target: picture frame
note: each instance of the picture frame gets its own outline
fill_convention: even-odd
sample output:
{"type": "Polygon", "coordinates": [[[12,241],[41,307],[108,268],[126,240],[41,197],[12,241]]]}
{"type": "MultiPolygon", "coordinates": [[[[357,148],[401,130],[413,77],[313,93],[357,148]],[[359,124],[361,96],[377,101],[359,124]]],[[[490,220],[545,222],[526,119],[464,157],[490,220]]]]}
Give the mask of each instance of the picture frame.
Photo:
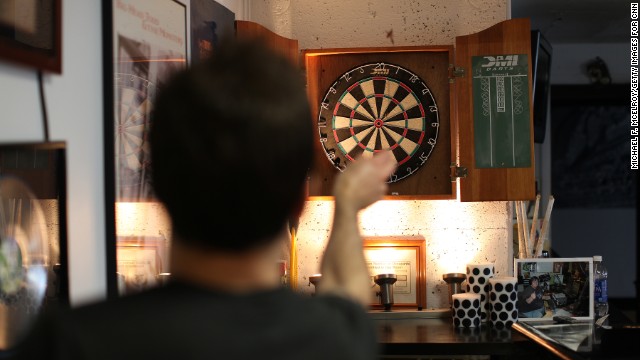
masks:
{"type": "MultiPolygon", "coordinates": [[[[157,90],[176,72],[186,68],[188,61],[188,49],[187,6],[184,2],[175,0],[146,1],[142,0],[103,0],[104,86],[104,132],[106,227],[107,254],[107,298],[115,298],[121,295],[117,277],[118,267],[117,236],[143,236],[137,233],[117,234],[119,220],[116,209],[116,203],[131,203],[134,208],[136,204],[158,203],[151,186],[148,135],[151,113],[154,107],[157,90]]],[[[138,216],[153,218],[161,215],[141,212],[138,216]]]]}
{"type": "MultiPolygon", "coordinates": [[[[48,254],[42,254],[48,258],[47,289],[45,295],[45,305],[69,307],[69,286],[67,240],[67,191],[66,168],[66,143],[62,141],[52,142],[25,142],[0,144],[0,177],[14,177],[28,187],[39,204],[44,216],[44,225],[48,239],[48,254]]],[[[6,224],[6,219],[2,219],[2,223],[6,224]]]]}
{"type": "Polygon", "coordinates": [[[162,281],[160,278],[160,274],[166,273],[168,269],[168,242],[162,237],[151,238],[147,237],[140,238],[136,237],[119,237],[117,240],[117,256],[118,272],[117,272],[119,291],[122,294],[129,294],[138,292],[159,285],[162,281]]]}
{"type": "Polygon", "coordinates": [[[631,159],[631,138],[628,127],[631,121],[631,111],[629,105],[630,83],[623,84],[597,85],[551,85],[550,127],[551,131],[551,186],[556,201],[554,206],[565,209],[593,209],[634,208],[637,189],[637,179],[634,172],[629,170],[631,159]]]}
{"type": "Polygon", "coordinates": [[[112,105],[114,109],[113,115],[114,127],[110,131],[114,133],[114,149],[116,200],[137,201],[153,200],[154,196],[150,183],[150,163],[147,140],[150,122],[149,118],[154,106],[156,92],[171,75],[187,66],[187,35],[186,6],[179,1],[165,0],[151,3],[143,0],[115,0],[113,8],[113,53],[112,92],[114,96],[112,105]]]}
{"type": "Polygon", "coordinates": [[[387,274],[392,273],[397,276],[397,282],[393,284],[394,300],[393,308],[412,309],[422,310],[426,308],[426,246],[424,237],[366,237],[363,243],[365,260],[371,277],[371,301],[370,308],[376,310],[384,309],[377,294],[379,286],[375,284],[374,276],[378,274],[387,274]]]}
{"type": "Polygon", "coordinates": [[[214,0],[191,0],[190,5],[190,32],[191,37],[190,64],[195,64],[211,56],[216,50],[221,40],[235,35],[235,13],[228,9],[226,7],[214,0]]]}
{"type": "Polygon", "coordinates": [[[518,297],[517,303],[518,315],[518,321],[529,322],[537,322],[552,321],[554,316],[564,316],[574,318],[578,320],[591,320],[594,316],[594,293],[593,258],[585,257],[575,258],[544,258],[514,259],[514,275],[518,280],[516,288],[518,297]]]}
{"type": "Polygon", "coordinates": [[[16,63],[59,74],[62,72],[62,0],[9,0],[0,2],[0,57],[16,63]]]}
{"type": "Polygon", "coordinates": [[[52,310],[69,308],[69,276],[67,236],[67,206],[66,143],[62,141],[49,142],[21,142],[0,144],[0,266],[2,270],[0,289],[3,298],[1,311],[3,320],[0,324],[0,355],[6,350],[11,350],[32,327],[37,316],[52,310]]]}

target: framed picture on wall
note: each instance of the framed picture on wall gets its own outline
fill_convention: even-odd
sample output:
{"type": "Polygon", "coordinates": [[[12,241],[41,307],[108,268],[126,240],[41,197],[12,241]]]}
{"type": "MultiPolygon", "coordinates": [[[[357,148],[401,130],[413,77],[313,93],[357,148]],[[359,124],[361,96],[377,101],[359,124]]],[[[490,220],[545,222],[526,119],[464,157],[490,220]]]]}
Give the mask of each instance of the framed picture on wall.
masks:
{"type": "MultiPolygon", "coordinates": [[[[151,208],[161,212],[161,207],[150,207],[143,204],[157,203],[151,186],[148,135],[150,128],[150,115],[154,108],[156,93],[173,74],[187,67],[187,8],[182,2],[171,0],[148,1],[144,0],[107,0],[103,2],[105,61],[104,65],[105,123],[105,179],[107,211],[106,219],[107,231],[107,283],[108,295],[112,297],[118,294],[116,275],[122,262],[117,260],[116,238],[135,237],[142,243],[146,237],[151,243],[159,232],[145,232],[143,227],[127,227],[131,232],[117,233],[119,220],[116,204],[128,204],[127,216],[139,218],[139,223],[150,223],[144,219],[163,218],[164,214],[147,211],[151,208]]],[[[126,247],[128,257],[136,248],[126,247]]],[[[147,248],[141,244],[140,251],[147,248]]]]}
{"type": "Polygon", "coordinates": [[[551,87],[551,129],[552,187],[555,199],[555,205],[559,208],[624,208],[635,207],[637,183],[635,171],[629,171],[631,156],[631,137],[629,132],[631,120],[629,101],[630,84],[612,84],[610,85],[556,85],[551,87]]]}
{"type": "Polygon", "coordinates": [[[114,109],[114,140],[116,200],[139,200],[153,198],[150,185],[149,158],[147,139],[150,122],[149,117],[154,105],[157,89],[175,72],[186,67],[187,36],[186,31],[186,9],[182,3],[170,0],[150,2],[142,0],[116,0],[113,9],[113,75],[113,88],[114,100],[112,105],[114,109]]]}
{"type": "Polygon", "coordinates": [[[384,307],[380,300],[380,285],[377,281],[377,277],[391,275],[396,278],[393,284],[393,307],[420,309],[426,309],[426,289],[425,270],[426,253],[425,240],[421,238],[389,237],[373,237],[364,239],[364,252],[366,264],[371,278],[371,309],[383,309],[384,307]]]}
{"type": "Polygon", "coordinates": [[[0,57],[17,63],[56,73],[61,73],[62,53],[62,38],[61,33],[62,19],[62,0],[2,0],[0,4],[0,57]]]}
{"type": "Polygon", "coordinates": [[[553,321],[553,316],[562,316],[580,319],[593,319],[594,307],[593,258],[547,258],[515,259],[514,266],[515,275],[518,280],[516,288],[518,297],[517,303],[518,315],[518,320],[526,322],[547,321],[553,321]]]}
{"type": "Polygon", "coordinates": [[[168,268],[168,241],[162,237],[154,238],[145,237],[141,238],[136,238],[124,237],[117,240],[118,285],[121,293],[135,293],[157,285],[161,282],[161,274],[166,273],[168,268]]]}
{"type": "Polygon", "coordinates": [[[67,236],[66,148],[65,142],[24,142],[0,144],[0,310],[2,314],[0,324],[0,353],[13,347],[26,331],[33,325],[32,321],[43,311],[69,306],[69,290],[67,236]]]}
{"type": "Polygon", "coordinates": [[[190,5],[191,54],[190,63],[194,64],[209,57],[216,49],[219,43],[223,38],[234,36],[235,28],[235,14],[225,7],[214,0],[191,0],[190,5]]]}

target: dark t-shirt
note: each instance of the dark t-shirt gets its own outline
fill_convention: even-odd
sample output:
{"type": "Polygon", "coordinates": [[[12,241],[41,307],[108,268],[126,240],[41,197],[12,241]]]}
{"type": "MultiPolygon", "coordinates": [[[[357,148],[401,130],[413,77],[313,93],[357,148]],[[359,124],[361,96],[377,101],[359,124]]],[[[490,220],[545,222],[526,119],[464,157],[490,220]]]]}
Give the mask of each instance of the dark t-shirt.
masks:
{"type": "Polygon", "coordinates": [[[542,292],[537,289],[541,288],[534,289],[532,286],[528,286],[523,291],[521,300],[519,306],[519,312],[527,312],[539,309],[544,307],[544,303],[542,299],[542,292]],[[527,303],[526,301],[535,291],[536,297],[531,303],[527,303]]]}
{"type": "Polygon", "coordinates": [[[295,293],[285,288],[244,295],[234,295],[201,288],[181,283],[174,283],[145,292],[121,298],[114,301],[86,306],[61,314],[43,316],[19,351],[27,359],[302,359],[377,359],[378,349],[374,328],[363,307],[337,296],[321,296],[311,297],[295,293]]]}

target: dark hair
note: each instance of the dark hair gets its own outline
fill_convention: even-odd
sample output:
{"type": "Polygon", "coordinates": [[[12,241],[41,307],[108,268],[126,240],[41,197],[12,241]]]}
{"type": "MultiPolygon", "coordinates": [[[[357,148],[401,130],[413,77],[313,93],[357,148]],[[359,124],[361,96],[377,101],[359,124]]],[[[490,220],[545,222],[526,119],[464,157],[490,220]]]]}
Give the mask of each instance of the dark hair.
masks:
{"type": "Polygon", "coordinates": [[[243,42],[226,39],[214,52],[211,58],[197,64],[173,77],[158,93],[150,131],[153,188],[158,198],[164,203],[171,218],[176,240],[206,248],[236,251],[258,246],[283,229],[289,217],[303,206],[305,180],[313,158],[312,120],[301,71],[289,60],[271,51],[256,42],[243,42]]]}
{"type": "Polygon", "coordinates": [[[533,276],[530,280],[530,282],[533,282],[534,280],[540,282],[538,276],[533,276]]]}

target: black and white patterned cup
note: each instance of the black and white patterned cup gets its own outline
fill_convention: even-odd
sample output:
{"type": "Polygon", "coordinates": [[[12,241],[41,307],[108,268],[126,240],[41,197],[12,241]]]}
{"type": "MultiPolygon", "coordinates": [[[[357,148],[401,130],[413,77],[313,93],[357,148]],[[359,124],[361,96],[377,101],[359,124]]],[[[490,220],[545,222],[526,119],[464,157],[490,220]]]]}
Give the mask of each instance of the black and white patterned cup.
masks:
{"type": "Polygon", "coordinates": [[[452,294],[452,301],[453,325],[456,327],[465,327],[463,328],[479,327],[481,322],[480,319],[480,305],[481,303],[479,294],[469,293],[452,294]]]}
{"type": "Polygon", "coordinates": [[[490,287],[489,283],[489,279],[493,277],[495,272],[495,267],[493,263],[478,263],[474,264],[468,264],[466,268],[467,276],[467,293],[473,293],[481,295],[481,322],[487,322],[490,314],[490,305],[488,299],[490,287]]]}
{"type": "Polygon", "coordinates": [[[516,306],[517,302],[517,293],[516,289],[517,281],[517,277],[494,277],[489,280],[491,287],[489,299],[491,309],[490,318],[491,323],[497,327],[509,327],[518,320],[518,311],[516,306]]]}

